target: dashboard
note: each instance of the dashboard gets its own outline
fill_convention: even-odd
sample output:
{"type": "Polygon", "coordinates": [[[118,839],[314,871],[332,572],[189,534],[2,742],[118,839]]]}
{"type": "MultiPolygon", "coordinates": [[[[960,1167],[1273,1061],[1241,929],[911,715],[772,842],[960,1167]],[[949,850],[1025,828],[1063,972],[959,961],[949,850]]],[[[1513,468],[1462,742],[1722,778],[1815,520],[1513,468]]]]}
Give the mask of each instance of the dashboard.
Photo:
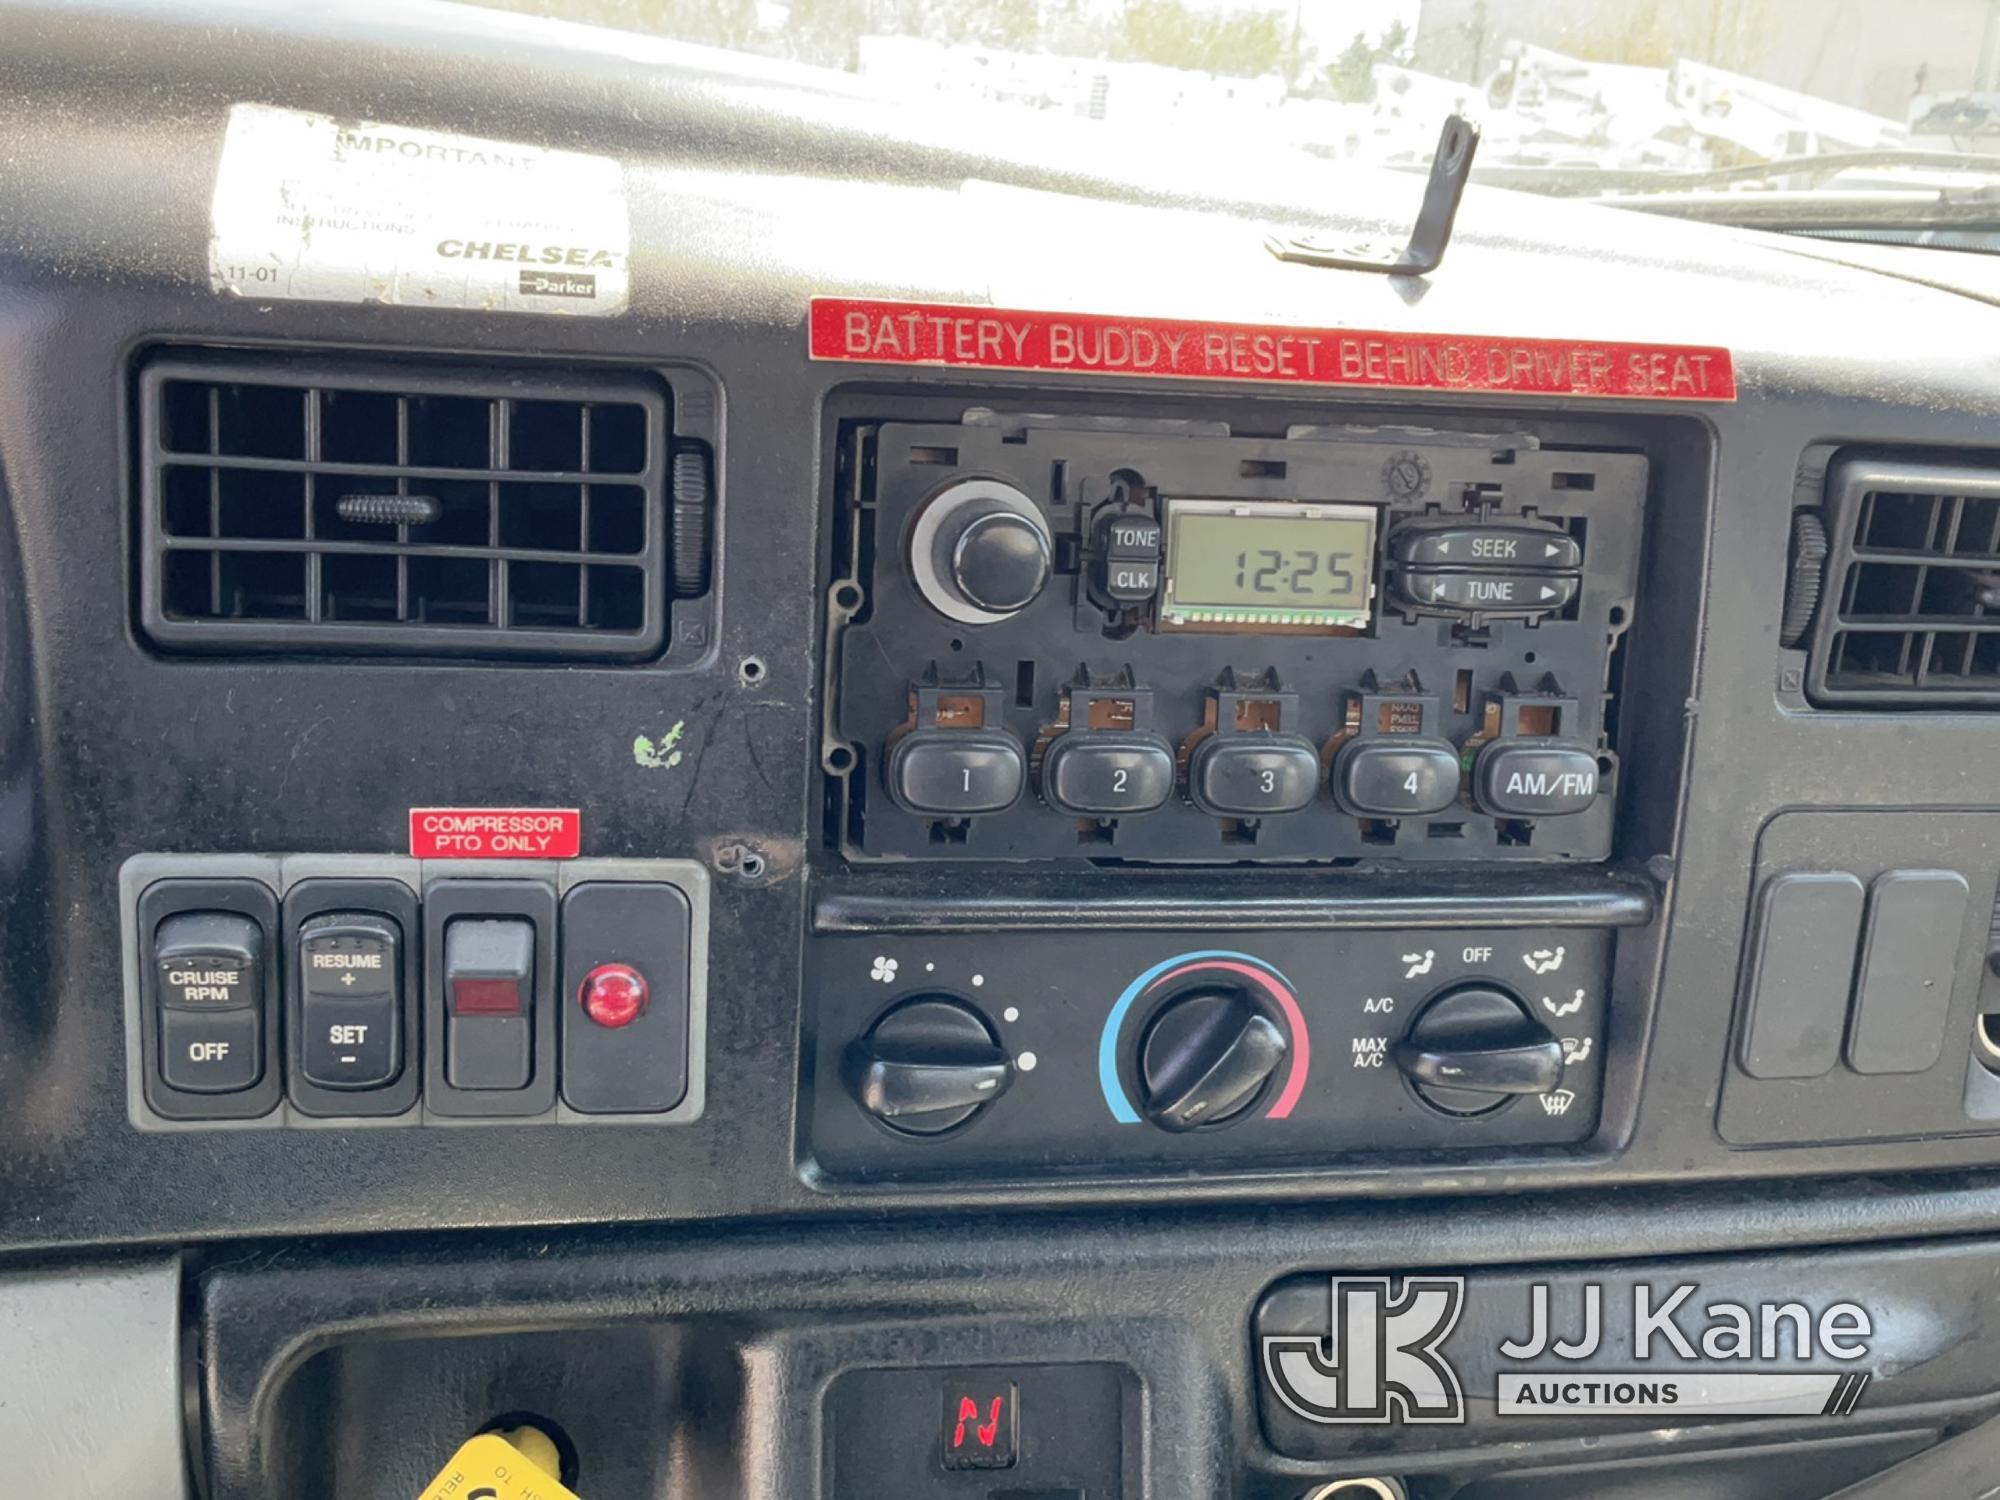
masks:
{"type": "Polygon", "coordinates": [[[1161,165],[884,109],[822,74],[435,5],[323,10],[0,7],[0,1301],[30,1358],[0,1376],[0,1426],[50,1494],[408,1496],[471,1434],[539,1422],[579,1494],[1404,1499],[1978,1493],[2000,1444],[1987,1307],[2000,1202],[1999,468],[1993,431],[2000,296],[1976,257],[1788,239],[1471,189],[1444,266],[1414,279],[1280,261],[1266,233],[1393,234],[1415,180],[1248,160],[1161,165]],[[1612,1344],[1683,1280],[1744,1308],[1815,1293],[1813,1339],[1784,1346],[1815,1404],[1728,1407],[1729,1360],[1697,1333],[1702,1412],[1522,1410],[1527,1326],[1601,1295],[1612,1344]],[[1455,1286],[1450,1380],[1407,1376],[1369,1419],[1338,1351],[1344,1276],[1455,1286]]]}

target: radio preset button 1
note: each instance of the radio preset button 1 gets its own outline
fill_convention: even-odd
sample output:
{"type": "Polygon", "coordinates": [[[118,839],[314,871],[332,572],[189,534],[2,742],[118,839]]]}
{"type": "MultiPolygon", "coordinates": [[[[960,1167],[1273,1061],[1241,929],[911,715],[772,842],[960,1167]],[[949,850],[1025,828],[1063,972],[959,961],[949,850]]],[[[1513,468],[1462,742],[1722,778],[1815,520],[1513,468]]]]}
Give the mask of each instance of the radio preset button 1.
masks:
{"type": "Polygon", "coordinates": [[[887,785],[894,799],[908,811],[936,817],[964,817],[1005,811],[1019,799],[1025,782],[1025,760],[1018,742],[1009,734],[969,730],[919,731],[898,740],[889,752],[886,768],[887,785]]]}
{"type": "Polygon", "coordinates": [[[1197,806],[1210,815],[1240,818],[1259,818],[1296,812],[1309,806],[1317,794],[1321,767],[1315,749],[1300,737],[1282,734],[1213,736],[1199,744],[1190,761],[1190,791],[1197,806]]]}
{"type": "Polygon", "coordinates": [[[1393,738],[1351,740],[1335,757],[1332,786],[1339,806],[1352,814],[1383,817],[1419,817],[1443,811],[1457,802],[1461,779],[1459,756],[1445,741],[1393,738]]]}
{"type": "Polygon", "coordinates": [[[1392,587],[1403,601],[1423,607],[1495,613],[1533,615],[1553,612],[1566,606],[1577,592],[1578,579],[1572,575],[1504,572],[1500,570],[1453,571],[1435,570],[1407,570],[1396,573],[1392,587]]]}
{"type": "Polygon", "coordinates": [[[1165,804],[1173,792],[1176,765],[1170,748],[1156,736],[1073,731],[1057,738],[1046,754],[1041,775],[1046,799],[1062,810],[1086,815],[1119,816],[1146,813],[1165,804]]]}
{"type": "Polygon", "coordinates": [[[1480,752],[1475,769],[1475,794],[1482,809],[1497,816],[1525,818],[1564,816],[1582,813],[1595,803],[1599,784],[1599,768],[1596,754],[1579,746],[1545,742],[1498,741],[1489,744],[1480,752]]]}

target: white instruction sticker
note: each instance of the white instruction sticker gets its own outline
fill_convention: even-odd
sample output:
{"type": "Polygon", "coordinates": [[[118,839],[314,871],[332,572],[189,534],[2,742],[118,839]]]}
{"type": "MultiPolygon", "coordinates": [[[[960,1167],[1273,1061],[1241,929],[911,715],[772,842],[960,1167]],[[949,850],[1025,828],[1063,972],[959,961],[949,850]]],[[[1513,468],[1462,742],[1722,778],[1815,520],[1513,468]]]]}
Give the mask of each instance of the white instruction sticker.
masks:
{"type": "Polygon", "coordinates": [[[209,268],[216,292],[253,298],[448,307],[588,316],[617,315],[628,306],[630,230],[620,165],[609,158],[256,105],[233,105],[213,197],[209,268]]]}

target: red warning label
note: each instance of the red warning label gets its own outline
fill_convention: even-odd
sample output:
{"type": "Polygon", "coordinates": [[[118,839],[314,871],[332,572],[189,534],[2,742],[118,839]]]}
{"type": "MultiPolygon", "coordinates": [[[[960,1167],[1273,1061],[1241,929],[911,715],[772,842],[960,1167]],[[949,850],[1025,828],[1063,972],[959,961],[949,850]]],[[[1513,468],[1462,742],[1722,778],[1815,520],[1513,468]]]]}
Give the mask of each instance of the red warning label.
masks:
{"type": "Polygon", "coordinates": [[[1028,311],[958,305],[822,297],[812,301],[809,352],[813,359],[941,367],[1284,383],[1331,388],[1430,390],[1555,397],[1603,397],[1685,401],[1734,401],[1738,392],[1730,351],[1716,347],[1334,329],[1028,311]]]}
{"type": "Polygon", "coordinates": [[[580,810],[571,809],[503,808],[418,808],[409,812],[410,853],[416,858],[519,858],[564,859],[577,857],[580,850],[580,810]]]}

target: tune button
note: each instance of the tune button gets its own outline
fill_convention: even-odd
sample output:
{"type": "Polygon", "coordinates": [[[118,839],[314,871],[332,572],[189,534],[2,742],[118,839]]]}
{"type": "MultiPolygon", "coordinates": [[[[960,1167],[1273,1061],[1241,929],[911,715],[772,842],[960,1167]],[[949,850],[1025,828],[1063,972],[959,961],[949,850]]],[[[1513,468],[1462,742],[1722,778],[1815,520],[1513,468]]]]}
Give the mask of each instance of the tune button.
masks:
{"type": "Polygon", "coordinates": [[[1063,811],[1106,817],[1138,815],[1164,806],[1173,792],[1176,765],[1169,745],[1156,734],[1072,731],[1057,738],[1046,753],[1042,770],[1043,793],[1050,803],[1063,811]]]}
{"type": "Polygon", "coordinates": [[[1343,746],[1335,758],[1332,781],[1335,798],[1344,811],[1357,815],[1395,818],[1425,816],[1443,811],[1456,803],[1461,781],[1459,755],[1448,742],[1410,737],[1393,737],[1385,739],[1356,739],[1343,746]]]}
{"type": "Polygon", "coordinates": [[[917,730],[901,738],[890,748],[885,767],[886,783],[893,799],[908,812],[937,817],[965,817],[1002,812],[1019,800],[1025,783],[1025,760],[1019,742],[1010,734],[988,730],[917,730]]]}
{"type": "Polygon", "coordinates": [[[1400,599],[1416,606],[1529,616],[1549,613],[1564,608],[1577,592],[1579,581],[1576,575],[1504,572],[1496,570],[1462,571],[1410,569],[1396,573],[1392,589],[1400,599]]]}
{"type": "Polygon", "coordinates": [[[1308,807],[1317,795],[1321,768],[1315,747],[1299,736],[1280,733],[1213,735],[1199,744],[1190,759],[1190,792],[1197,807],[1213,816],[1256,818],[1293,813],[1308,807]]]}

